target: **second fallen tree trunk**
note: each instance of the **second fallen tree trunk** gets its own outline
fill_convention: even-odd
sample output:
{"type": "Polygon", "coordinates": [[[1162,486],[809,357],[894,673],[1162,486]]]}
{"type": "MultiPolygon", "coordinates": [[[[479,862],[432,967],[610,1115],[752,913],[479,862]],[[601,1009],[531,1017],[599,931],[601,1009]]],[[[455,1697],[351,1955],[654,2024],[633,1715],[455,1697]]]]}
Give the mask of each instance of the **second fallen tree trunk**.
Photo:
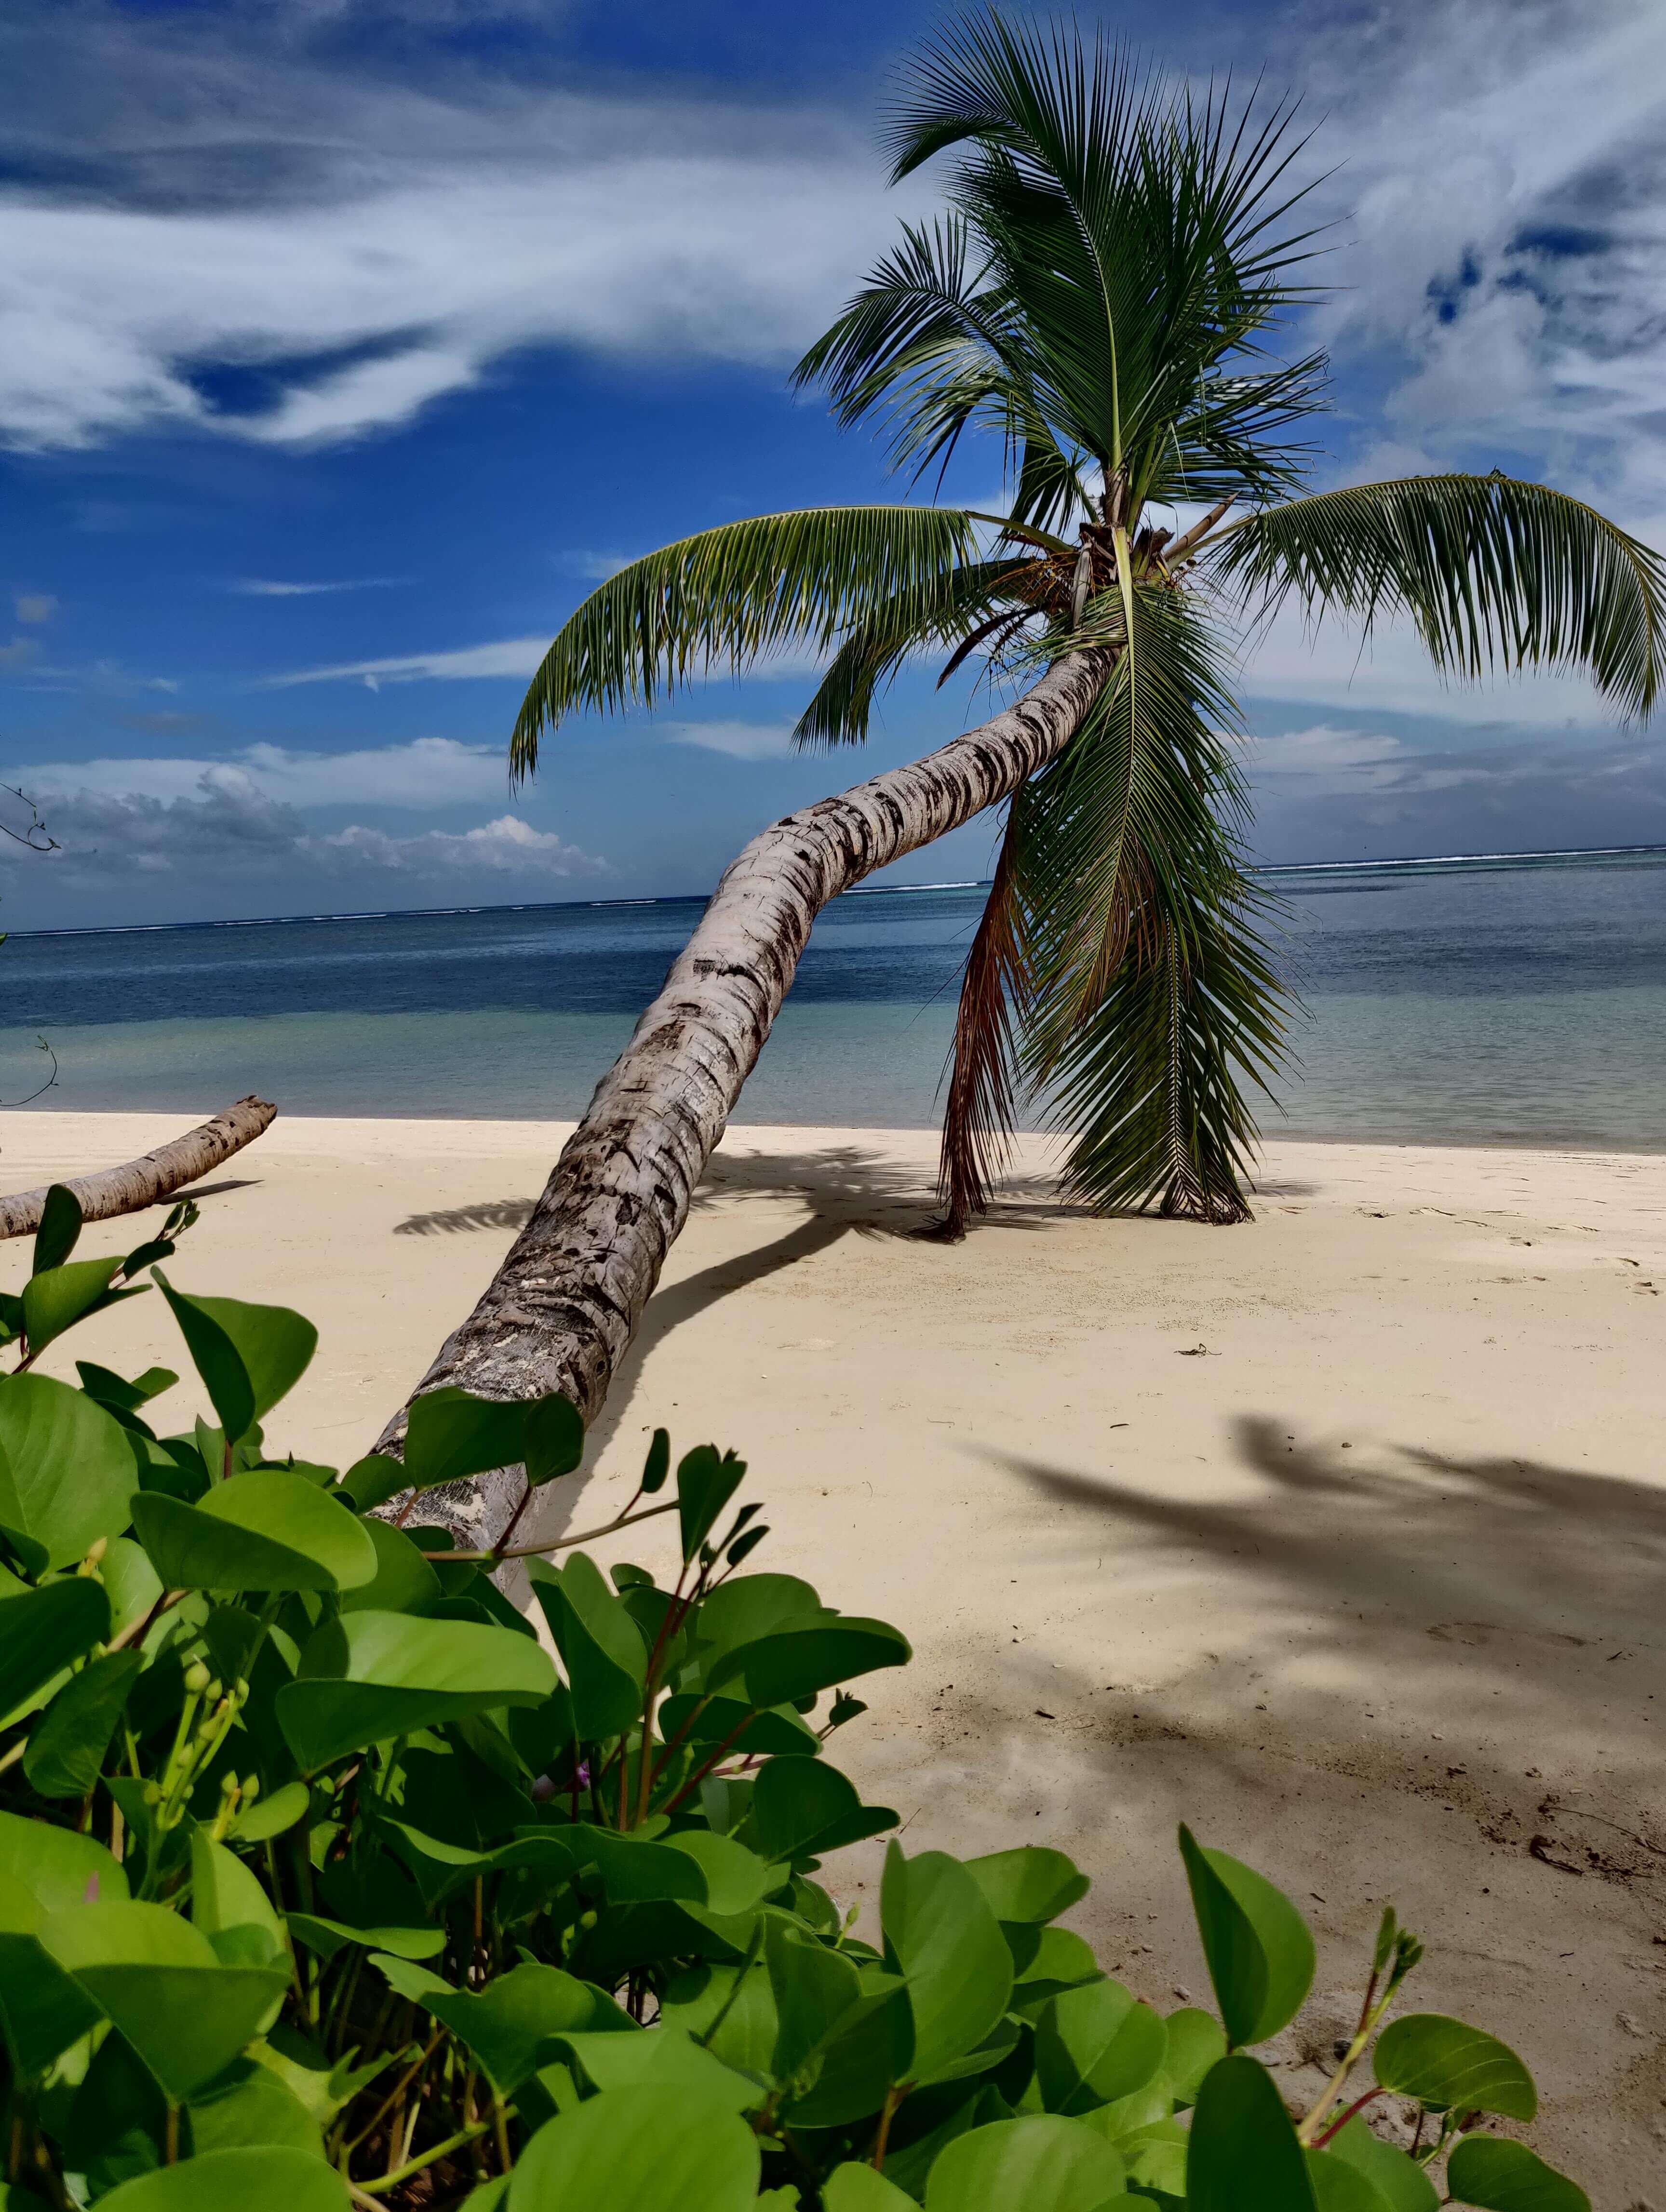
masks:
{"type": "MultiPolygon", "coordinates": [[[[264,1132],[277,1115],[276,1106],[251,1094],[194,1129],[139,1159],[67,1182],[88,1222],[110,1218],[140,1210],[170,1196],[214,1170],[264,1132]]],[[[40,1227],[47,1186],[0,1199],[0,1239],[32,1234],[40,1227]]]]}
{"type": "MultiPolygon", "coordinates": [[[[1089,651],[1061,659],[1010,708],[932,754],[779,821],[751,842],[726,872],[700,923],[563,1150],[532,1214],[468,1318],[452,1334],[412,1395],[448,1384],[504,1401],[565,1393],[592,1421],[628,1346],[705,1167],[783,1001],[817,914],[836,895],[1006,798],[1062,751],[1110,674],[1111,655],[1089,651]]],[[[469,1548],[490,1548],[513,1516],[522,1491],[518,1470],[502,1471],[424,1494],[469,1548]]],[[[403,1409],[389,1425],[377,1449],[398,1450],[406,1417],[403,1409]]]]}

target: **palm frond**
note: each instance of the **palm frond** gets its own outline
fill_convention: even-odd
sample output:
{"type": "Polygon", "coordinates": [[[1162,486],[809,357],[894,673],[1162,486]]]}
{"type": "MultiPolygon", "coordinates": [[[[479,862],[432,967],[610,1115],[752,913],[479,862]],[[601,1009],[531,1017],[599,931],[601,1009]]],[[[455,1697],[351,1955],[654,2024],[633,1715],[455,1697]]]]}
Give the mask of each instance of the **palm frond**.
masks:
{"type": "Polygon", "coordinates": [[[1266,1085],[1282,1054],[1279,984],[1254,922],[1257,896],[1242,869],[1235,830],[1244,804],[1240,778],[1220,730],[1237,724],[1218,655],[1195,605],[1170,588],[1146,584],[1134,588],[1127,642],[1114,679],[1061,761],[1030,787],[1017,873],[1027,921],[1021,1061],[1027,1083],[1049,1094],[1061,1124],[1076,1134],[1066,1179],[1077,1194],[1107,1209],[1152,1203],[1209,1220],[1242,1218],[1246,1148],[1254,1128],[1243,1084],[1266,1085]]]}
{"type": "Polygon", "coordinates": [[[1005,604],[1005,595],[1019,578],[1035,570],[1032,557],[1008,558],[966,562],[945,580],[932,577],[924,589],[907,588],[857,623],[849,629],[794,730],[793,740],[800,746],[858,744],[866,738],[876,696],[913,653],[976,635],[988,608],[1005,604]]]}
{"type": "Polygon", "coordinates": [[[716,669],[741,670],[773,648],[799,642],[824,651],[879,607],[907,598],[924,620],[934,604],[952,611],[958,571],[978,554],[976,526],[960,510],[897,505],[806,509],[727,524],[672,544],[623,569],[593,592],[562,627],[529,687],[511,739],[511,770],[518,780],[536,768],[540,733],[577,708],[614,712],[633,704],[649,706],[716,669]]]}
{"type": "Polygon", "coordinates": [[[963,1237],[970,1217],[986,1211],[993,1188],[1010,1158],[1018,1082],[1013,1003],[1025,988],[1025,966],[1022,945],[1023,909],[1018,890],[1017,860],[1025,794],[1018,793],[1009,817],[989,894],[965,965],[948,1066],[949,1086],[941,1141],[939,1187],[945,1213],[934,1233],[948,1242],[963,1237]]]}
{"type": "Polygon", "coordinates": [[[1268,613],[1292,598],[1314,617],[1334,610],[1370,627],[1385,616],[1409,614],[1437,666],[1450,676],[1471,681],[1495,670],[1580,668],[1630,716],[1646,715],[1657,700],[1666,668],[1666,559],[1584,503],[1545,486],[1495,474],[1424,476],[1337,490],[1275,506],[1217,532],[1211,557],[1212,574],[1268,613]]]}

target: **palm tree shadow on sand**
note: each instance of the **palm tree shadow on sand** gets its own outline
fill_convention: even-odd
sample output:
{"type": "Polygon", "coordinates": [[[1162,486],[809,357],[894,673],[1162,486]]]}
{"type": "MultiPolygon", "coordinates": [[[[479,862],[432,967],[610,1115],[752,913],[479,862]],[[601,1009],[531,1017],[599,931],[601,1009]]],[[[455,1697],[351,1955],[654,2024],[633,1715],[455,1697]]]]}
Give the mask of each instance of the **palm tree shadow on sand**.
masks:
{"type": "Polygon", "coordinates": [[[1243,1696],[1253,1726],[1297,1762],[1332,1765],[1360,1742],[1358,1707],[1397,1732],[1381,1745],[1383,1758],[1464,1804],[1495,1844],[1526,1850],[1570,1872],[1655,1881],[1666,1877],[1666,1799],[1659,1790],[1660,1729],[1666,1725],[1666,1681],[1657,1629],[1666,1575],[1666,1490],[1644,1480],[1510,1455],[1460,1455],[1410,1445],[1364,1449],[1303,1442],[1298,1421],[1254,1413],[1234,1425],[1234,1455],[1261,1485],[1242,1498],[1197,1498],[1003,1453],[984,1453],[1037,1497],[1064,1509],[1057,1565],[1079,1565],[1089,1545],[1118,1546],[1119,1564],[1212,1583],[1210,1654],[1108,1707],[1096,1684],[1080,1686],[1113,1741],[1181,1738],[1191,1759],[1213,1759],[1243,1777],[1253,1768],[1242,1722],[1222,1723],[1222,1693],[1243,1696]],[[1565,1764],[1589,1773],[1568,1793],[1535,1776],[1565,1764]],[[1450,1769],[1428,1745],[1465,1744],[1450,1769]]]}

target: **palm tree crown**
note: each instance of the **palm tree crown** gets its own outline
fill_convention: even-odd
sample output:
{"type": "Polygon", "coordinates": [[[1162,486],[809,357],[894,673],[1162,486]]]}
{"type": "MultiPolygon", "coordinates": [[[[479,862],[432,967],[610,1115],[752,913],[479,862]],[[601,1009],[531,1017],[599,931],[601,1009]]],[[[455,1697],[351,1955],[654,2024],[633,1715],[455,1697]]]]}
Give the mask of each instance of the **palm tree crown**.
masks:
{"type": "Polygon", "coordinates": [[[1241,844],[1246,816],[1230,677],[1240,626],[1288,602],[1371,623],[1409,615],[1438,670],[1458,679],[1527,667],[1581,666],[1628,717],[1651,710],[1666,654],[1666,562],[1590,508],[1543,486],[1493,476],[1437,475],[1303,495],[1313,453],[1298,431],[1324,401],[1323,356],[1278,357],[1271,342],[1308,297],[1315,234],[1291,170],[1303,147],[1288,107],[1172,88],[1074,26],[1023,27],[990,13],[945,31],[915,64],[888,126],[894,179],[947,155],[945,212],[903,234],[794,374],[826,389],[842,425],[882,418],[899,469],[939,471],[971,432],[1000,437],[1011,492],[1004,515],[913,504],[797,511],[704,531],[633,564],[593,593],[557,635],[529,691],[512,740],[515,773],[535,767],[541,732],[575,708],[648,704],[716,665],[744,666],[775,645],[809,641],[830,662],[796,731],[800,744],[860,743],[880,690],[921,651],[946,653],[941,682],[976,653],[996,679],[1037,671],[1065,653],[1097,651],[1108,676],[1065,751],[1012,801],[990,898],[966,966],[949,1083],[942,1170],[950,1234],[984,1204],[1021,1092],[1043,1095],[1074,1136],[1067,1182],[1101,1207],[1152,1203],[1197,1219],[1239,1219],[1253,1126],[1245,1088],[1267,1085],[1285,1052],[1283,1006],[1241,844]],[[1174,510],[1202,508],[1178,535],[1174,510]]]}

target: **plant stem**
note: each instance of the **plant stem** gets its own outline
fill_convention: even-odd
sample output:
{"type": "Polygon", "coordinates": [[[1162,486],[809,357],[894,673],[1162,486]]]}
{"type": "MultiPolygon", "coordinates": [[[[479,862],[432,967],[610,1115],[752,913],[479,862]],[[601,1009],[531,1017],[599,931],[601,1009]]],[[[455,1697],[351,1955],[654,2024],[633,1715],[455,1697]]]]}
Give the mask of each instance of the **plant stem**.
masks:
{"type": "Polygon", "coordinates": [[[378,2179],[364,2184],[353,2185],[356,2193],[372,2200],[461,2148],[490,2131],[491,2122],[480,2122],[466,2127],[423,2153],[420,2158],[411,2160],[378,2179]]]}
{"type": "Polygon", "coordinates": [[[871,2161],[873,2168],[879,2172],[883,2172],[891,2126],[896,2112],[907,2092],[906,2085],[893,2085],[887,2090],[878,2127],[871,2161]]]}
{"type": "Polygon", "coordinates": [[[652,1517],[677,1510],[678,1502],[676,1498],[634,1514],[627,1513],[605,1524],[550,1541],[498,1550],[428,1552],[423,1555],[432,1562],[489,1564],[502,1559],[514,1559],[544,1554],[591,1541],[652,1517]]]}

